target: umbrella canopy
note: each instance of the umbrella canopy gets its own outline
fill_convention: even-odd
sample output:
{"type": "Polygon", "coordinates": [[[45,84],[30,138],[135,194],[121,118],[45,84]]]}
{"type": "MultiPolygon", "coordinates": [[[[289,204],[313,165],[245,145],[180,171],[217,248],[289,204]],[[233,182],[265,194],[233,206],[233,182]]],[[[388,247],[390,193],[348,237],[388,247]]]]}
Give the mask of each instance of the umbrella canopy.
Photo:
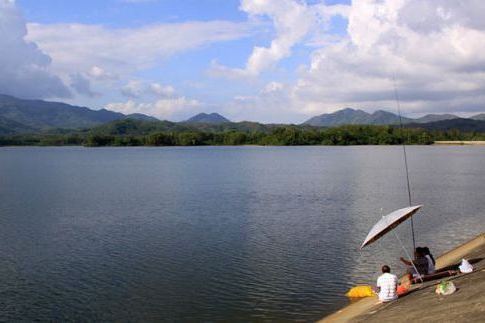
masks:
{"type": "Polygon", "coordinates": [[[418,205],[400,209],[393,212],[385,216],[374,225],[367,236],[360,248],[362,249],[367,245],[377,240],[387,233],[392,230],[407,219],[416,213],[423,205],[418,205]]]}

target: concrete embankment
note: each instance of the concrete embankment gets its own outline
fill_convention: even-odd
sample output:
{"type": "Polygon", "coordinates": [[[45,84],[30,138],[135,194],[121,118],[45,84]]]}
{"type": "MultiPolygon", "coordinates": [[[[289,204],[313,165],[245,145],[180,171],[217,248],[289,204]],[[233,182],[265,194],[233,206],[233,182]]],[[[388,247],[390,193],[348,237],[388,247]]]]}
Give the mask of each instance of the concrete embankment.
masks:
{"type": "Polygon", "coordinates": [[[485,232],[471,240],[457,247],[437,258],[436,269],[449,268],[454,268],[458,266],[462,258],[469,260],[473,265],[475,270],[471,273],[444,278],[453,282],[458,289],[454,294],[447,296],[436,295],[435,289],[440,280],[426,282],[422,284],[413,285],[413,289],[409,294],[389,303],[380,304],[376,297],[368,297],[356,302],[325,318],[319,322],[407,322],[411,321],[422,322],[485,322],[485,232]]]}
{"type": "Polygon", "coordinates": [[[437,145],[485,145],[485,141],[434,141],[434,144],[437,145]]]}

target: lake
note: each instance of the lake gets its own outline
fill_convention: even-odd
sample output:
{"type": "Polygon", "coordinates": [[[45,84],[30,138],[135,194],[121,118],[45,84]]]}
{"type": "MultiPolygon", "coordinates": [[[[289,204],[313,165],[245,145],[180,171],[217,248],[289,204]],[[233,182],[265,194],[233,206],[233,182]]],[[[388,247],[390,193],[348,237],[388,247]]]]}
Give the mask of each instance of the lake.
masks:
{"type": "MultiPolygon", "coordinates": [[[[0,318],[6,321],[21,320],[64,321],[68,320],[107,321],[314,321],[346,304],[345,291],[355,284],[374,284],[382,264],[389,264],[395,273],[405,271],[397,259],[404,254],[395,236],[390,234],[360,252],[359,247],[373,224],[384,214],[408,205],[402,146],[326,147],[85,148],[80,147],[40,148],[0,148],[0,318]]],[[[414,217],[417,245],[427,245],[436,256],[485,230],[485,146],[412,146],[407,148],[413,203],[425,205],[414,217]]],[[[409,221],[395,230],[410,252],[412,246],[409,221]]]]}

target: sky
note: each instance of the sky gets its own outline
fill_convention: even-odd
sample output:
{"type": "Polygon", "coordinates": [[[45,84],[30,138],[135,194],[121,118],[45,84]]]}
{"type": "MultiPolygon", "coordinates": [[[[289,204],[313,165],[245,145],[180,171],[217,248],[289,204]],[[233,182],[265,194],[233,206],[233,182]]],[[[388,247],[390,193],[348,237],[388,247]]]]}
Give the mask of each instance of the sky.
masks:
{"type": "Polygon", "coordinates": [[[325,0],[92,0],[76,1],[54,0],[0,0],[0,92],[22,98],[64,102],[96,109],[104,108],[125,113],[143,113],[165,120],[180,121],[202,112],[217,112],[234,121],[248,120],[269,123],[300,123],[313,116],[350,107],[371,112],[380,109],[396,112],[396,91],[404,115],[415,118],[429,113],[450,113],[467,116],[485,111],[485,0],[359,0],[351,1],[325,0]]]}

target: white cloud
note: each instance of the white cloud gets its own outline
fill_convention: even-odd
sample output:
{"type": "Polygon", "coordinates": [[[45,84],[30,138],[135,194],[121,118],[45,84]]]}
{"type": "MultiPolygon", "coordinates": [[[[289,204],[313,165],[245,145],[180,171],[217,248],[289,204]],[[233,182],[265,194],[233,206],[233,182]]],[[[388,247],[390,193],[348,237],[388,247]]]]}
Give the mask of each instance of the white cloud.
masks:
{"type": "Polygon", "coordinates": [[[81,74],[77,73],[70,76],[71,79],[70,86],[78,92],[79,94],[84,95],[89,97],[93,97],[100,96],[100,94],[95,92],[91,89],[91,85],[89,79],[88,79],[81,74]]]}
{"type": "Polygon", "coordinates": [[[68,89],[59,78],[50,72],[51,57],[46,54],[38,48],[36,43],[31,41],[26,41],[25,37],[27,33],[25,20],[15,5],[15,1],[0,0],[0,93],[12,95],[25,98],[39,98],[68,97],[71,95],[68,89]]]}
{"type": "Polygon", "coordinates": [[[124,96],[132,98],[138,98],[143,94],[144,90],[144,86],[142,81],[132,80],[133,81],[129,81],[126,85],[121,88],[121,92],[124,96]]]}
{"type": "Polygon", "coordinates": [[[270,82],[264,86],[262,90],[254,96],[235,96],[232,101],[227,104],[223,112],[226,115],[232,120],[243,120],[270,123],[276,122],[281,123],[294,123],[298,121],[301,113],[294,110],[294,106],[291,104],[292,100],[291,85],[279,82],[270,82]]]}
{"type": "MultiPolygon", "coordinates": [[[[313,115],[333,111],[349,106],[371,110],[396,108],[393,77],[397,86],[404,113],[452,112],[457,113],[477,112],[485,110],[485,24],[480,14],[484,12],[485,2],[475,1],[389,0],[354,0],[348,12],[348,35],[336,41],[324,43],[312,53],[309,65],[298,69],[298,79],[279,94],[278,104],[271,109],[274,116],[284,113],[300,113],[300,122],[313,115]]],[[[247,111],[262,110],[268,105],[266,92],[262,91],[250,106],[246,103],[247,111]]],[[[236,100],[231,104],[241,107],[242,103],[236,100]]]]}
{"type": "Polygon", "coordinates": [[[284,84],[279,82],[273,82],[275,81],[268,83],[265,87],[262,92],[264,94],[269,94],[282,91],[284,87],[284,84]]]}
{"type": "Polygon", "coordinates": [[[169,85],[163,85],[159,83],[154,82],[150,83],[145,81],[137,80],[130,80],[126,85],[121,88],[121,93],[125,96],[131,98],[139,98],[143,96],[155,96],[161,98],[166,98],[175,96],[175,90],[173,86],[169,85]]]}
{"type": "Polygon", "coordinates": [[[149,87],[150,92],[160,97],[170,97],[174,95],[175,93],[175,88],[170,85],[165,85],[165,86],[158,83],[151,83],[149,87]]]}
{"type": "Polygon", "coordinates": [[[171,120],[181,120],[186,118],[200,109],[203,105],[198,101],[193,99],[189,99],[185,97],[178,97],[176,98],[171,98],[161,99],[154,102],[138,103],[132,100],[119,103],[109,103],[106,107],[106,109],[120,112],[125,114],[138,113],[154,116],[162,120],[170,119],[171,120]]]}
{"type": "Polygon", "coordinates": [[[111,28],[103,25],[71,24],[45,24],[28,23],[28,39],[39,44],[40,48],[49,54],[53,59],[53,66],[57,72],[63,75],[67,75],[82,71],[92,70],[94,66],[109,71],[114,71],[121,77],[128,75],[133,72],[153,67],[168,57],[182,52],[195,49],[213,43],[237,39],[249,36],[254,29],[254,25],[249,23],[238,23],[223,21],[209,21],[205,22],[191,22],[149,25],[136,28],[111,28]]]}
{"type": "Polygon", "coordinates": [[[211,74],[231,78],[237,78],[249,76],[257,76],[263,71],[271,68],[282,59],[291,55],[291,49],[298,43],[303,41],[308,34],[317,34],[327,28],[329,21],[332,16],[339,15],[345,16],[348,12],[348,7],[343,5],[326,6],[325,4],[307,5],[305,2],[292,0],[268,0],[264,1],[256,0],[242,0],[240,9],[252,16],[265,16],[271,19],[275,28],[276,36],[272,41],[269,47],[255,46],[244,68],[232,68],[221,65],[213,61],[211,68],[211,74]]]}
{"type": "Polygon", "coordinates": [[[470,108],[460,104],[462,98],[475,97],[479,102],[485,86],[485,26],[463,18],[461,12],[463,6],[479,11],[483,8],[483,3],[472,1],[466,3],[426,1],[365,1],[359,0],[353,2],[349,17],[349,39],[334,45],[322,48],[314,52],[310,66],[302,75],[295,87],[295,95],[303,102],[307,101],[310,110],[318,108],[314,101],[321,102],[320,109],[324,111],[342,104],[370,106],[377,108],[381,105],[395,106],[392,80],[395,76],[400,97],[408,111],[458,110],[470,108]],[[432,12],[441,24],[434,25],[433,20],[417,22],[416,11],[428,18],[432,12]],[[454,104],[450,107],[450,99],[454,99],[454,104]]]}
{"type": "Polygon", "coordinates": [[[94,65],[87,71],[88,76],[94,79],[99,81],[108,80],[115,80],[119,78],[116,74],[105,71],[104,69],[98,66],[94,65]]]}

